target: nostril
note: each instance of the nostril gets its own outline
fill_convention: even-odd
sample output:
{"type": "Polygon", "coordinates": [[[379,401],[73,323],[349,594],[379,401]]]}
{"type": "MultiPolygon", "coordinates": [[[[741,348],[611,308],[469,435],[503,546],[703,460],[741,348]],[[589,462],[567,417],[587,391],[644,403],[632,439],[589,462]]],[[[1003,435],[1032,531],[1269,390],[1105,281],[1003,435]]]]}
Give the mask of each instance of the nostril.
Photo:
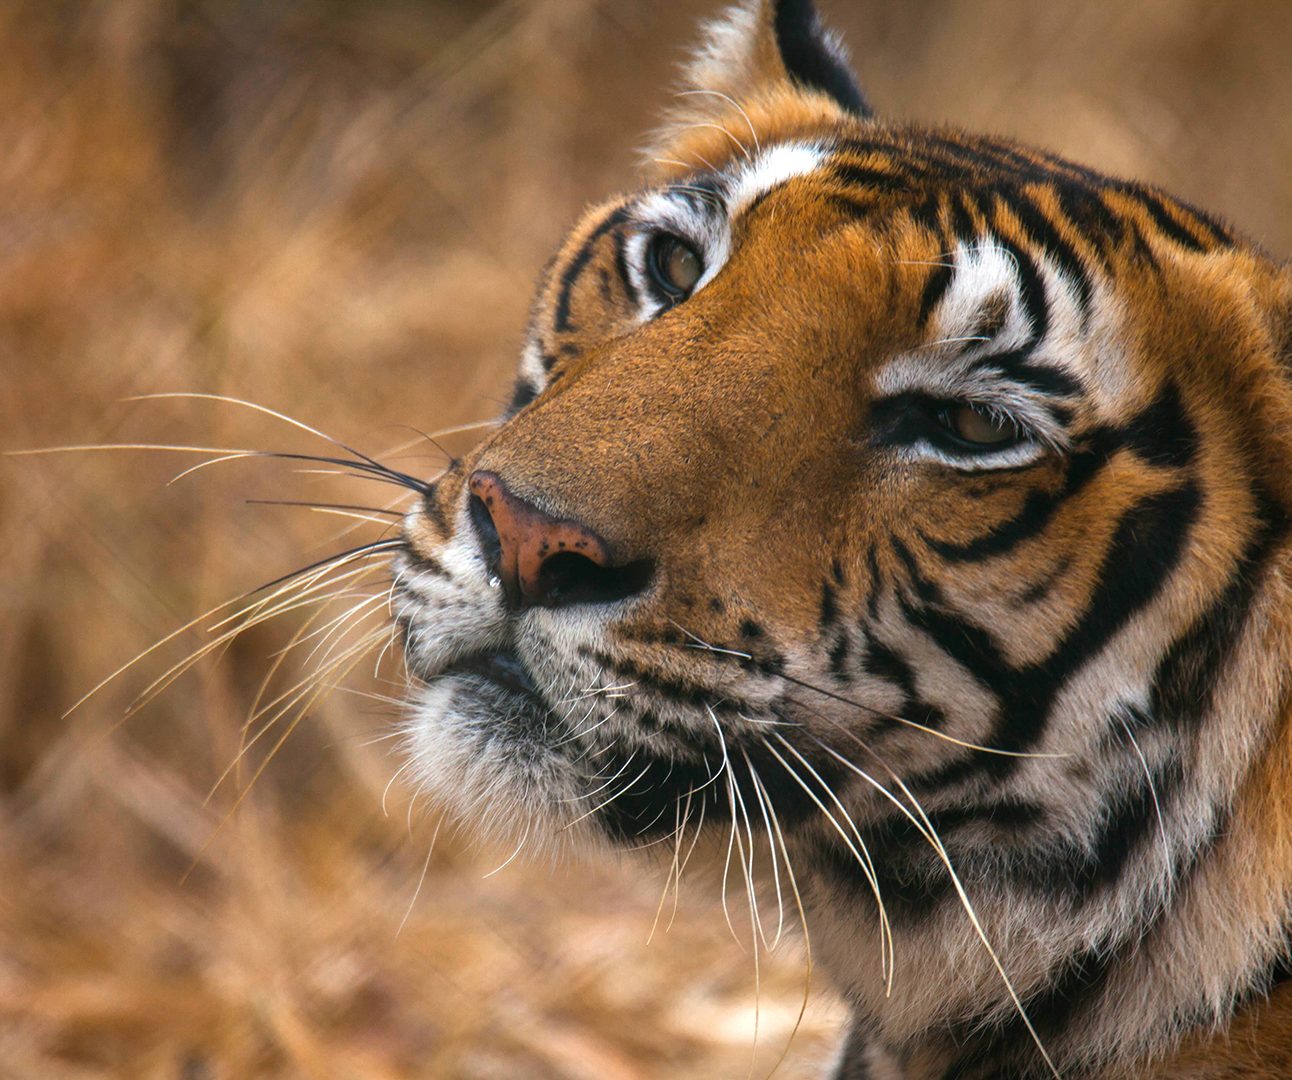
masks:
{"type": "Polygon", "coordinates": [[[558,607],[575,604],[603,603],[622,600],[646,588],[653,574],[653,564],[645,559],[618,563],[608,542],[589,527],[571,518],[558,518],[511,492],[496,473],[476,470],[469,479],[468,513],[479,541],[487,572],[502,586],[508,604],[517,609],[529,606],[558,607]]]}
{"type": "Polygon", "coordinates": [[[469,516],[477,535],[489,574],[494,577],[499,577],[501,572],[502,548],[501,539],[489,509],[480,497],[473,495],[469,498],[468,509],[469,516]]]}
{"type": "Polygon", "coordinates": [[[655,572],[650,560],[638,560],[622,565],[601,565],[575,552],[565,551],[547,556],[539,569],[536,593],[538,603],[542,606],[556,607],[574,604],[607,603],[625,599],[645,589],[655,572]]]}

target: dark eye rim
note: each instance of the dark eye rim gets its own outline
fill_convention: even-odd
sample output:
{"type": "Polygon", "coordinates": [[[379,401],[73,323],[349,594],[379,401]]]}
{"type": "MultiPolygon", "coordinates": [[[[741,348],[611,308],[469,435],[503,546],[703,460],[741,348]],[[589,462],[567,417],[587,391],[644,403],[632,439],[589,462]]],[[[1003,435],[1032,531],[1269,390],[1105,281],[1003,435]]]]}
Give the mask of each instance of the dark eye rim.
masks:
{"type": "Polygon", "coordinates": [[[680,247],[689,252],[698,262],[701,277],[705,267],[703,258],[693,245],[675,233],[660,231],[652,234],[647,245],[645,262],[648,275],[653,286],[669,304],[675,304],[685,299],[694,291],[694,287],[687,289],[680,289],[669,280],[663,269],[667,257],[674,247],[680,247]]]}
{"type": "Polygon", "coordinates": [[[968,398],[934,397],[921,392],[906,391],[872,401],[865,424],[866,434],[863,441],[874,447],[901,447],[922,443],[965,460],[982,459],[1025,445],[1047,449],[1048,445],[1032,428],[1003,410],[968,398]],[[985,410],[1010,423],[1014,432],[1014,438],[997,443],[975,443],[958,436],[950,420],[954,410],[965,406],[985,410]]]}

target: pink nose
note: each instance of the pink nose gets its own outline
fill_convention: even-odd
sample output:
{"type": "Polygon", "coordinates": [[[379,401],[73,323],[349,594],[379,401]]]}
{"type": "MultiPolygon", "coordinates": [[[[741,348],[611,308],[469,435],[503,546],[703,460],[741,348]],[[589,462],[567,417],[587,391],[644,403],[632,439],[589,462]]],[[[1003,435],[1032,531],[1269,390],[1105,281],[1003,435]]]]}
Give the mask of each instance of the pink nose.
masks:
{"type": "Polygon", "coordinates": [[[509,492],[501,478],[494,472],[475,471],[469,479],[469,490],[477,501],[471,509],[492,572],[498,577],[509,599],[518,606],[557,606],[589,599],[571,587],[612,566],[608,544],[592,530],[572,520],[557,519],[509,492]]]}

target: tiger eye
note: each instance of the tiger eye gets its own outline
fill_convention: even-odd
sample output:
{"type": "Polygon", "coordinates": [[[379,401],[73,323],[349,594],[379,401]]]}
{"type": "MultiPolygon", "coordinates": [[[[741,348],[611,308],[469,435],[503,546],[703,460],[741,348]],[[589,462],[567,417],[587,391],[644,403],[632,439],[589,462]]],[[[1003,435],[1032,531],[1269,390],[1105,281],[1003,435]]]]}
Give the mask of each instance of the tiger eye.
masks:
{"type": "Polygon", "coordinates": [[[650,269],[658,284],[670,295],[677,298],[685,297],[693,290],[703,273],[703,263],[699,256],[691,247],[675,236],[663,233],[653,241],[650,256],[650,269]]]}
{"type": "Polygon", "coordinates": [[[955,435],[966,442],[986,446],[1002,444],[1014,440],[1018,435],[1017,427],[1009,421],[992,415],[972,405],[962,404],[951,407],[947,414],[947,424],[955,435]]]}

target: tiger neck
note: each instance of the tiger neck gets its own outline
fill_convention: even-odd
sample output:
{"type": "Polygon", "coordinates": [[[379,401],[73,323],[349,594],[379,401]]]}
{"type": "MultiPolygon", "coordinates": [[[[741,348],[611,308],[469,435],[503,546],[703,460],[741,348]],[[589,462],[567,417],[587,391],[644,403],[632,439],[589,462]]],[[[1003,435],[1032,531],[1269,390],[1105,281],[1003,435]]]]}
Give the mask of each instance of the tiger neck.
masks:
{"type": "Polygon", "coordinates": [[[1223,1030],[1250,1022],[1272,989],[1279,1008],[1257,1034],[1292,1051],[1292,975],[1288,947],[1292,937],[1292,630],[1286,521],[1279,515],[1278,537],[1252,571],[1259,579],[1240,601],[1231,596],[1214,607],[1208,645],[1191,657],[1189,680],[1206,671],[1213,682],[1205,688],[1207,703],[1179,743],[1183,776],[1228,774],[1231,779],[1185,786],[1162,808],[1168,832],[1175,822],[1213,815],[1214,821],[1192,848],[1177,855],[1168,893],[1134,895],[1122,885],[1097,901],[1103,909],[1125,904],[1125,916],[1093,933],[1081,912],[1056,897],[1001,894],[1001,885],[962,867],[965,884],[1023,1007],[1016,1007],[998,974],[980,963],[975,995],[965,995],[969,920],[948,909],[926,928],[895,929],[897,951],[916,955],[896,977],[918,982],[921,987],[887,1002],[871,988],[855,993],[857,1025],[838,1077],[1041,1080],[1056,1074],[1036,1047],[1042,1045],[1062,1077],[1140,1078],[1292,1075],[1292,1071],[1273,1073],[1215,1071],[1226,1053],[1223,1030]],[[1051,944],[1048,952],[1027,947],[1040,929],[1051,944]],[[1222,668],[1208,665],[1216,650],[1226,654],[1222,668]]]}

